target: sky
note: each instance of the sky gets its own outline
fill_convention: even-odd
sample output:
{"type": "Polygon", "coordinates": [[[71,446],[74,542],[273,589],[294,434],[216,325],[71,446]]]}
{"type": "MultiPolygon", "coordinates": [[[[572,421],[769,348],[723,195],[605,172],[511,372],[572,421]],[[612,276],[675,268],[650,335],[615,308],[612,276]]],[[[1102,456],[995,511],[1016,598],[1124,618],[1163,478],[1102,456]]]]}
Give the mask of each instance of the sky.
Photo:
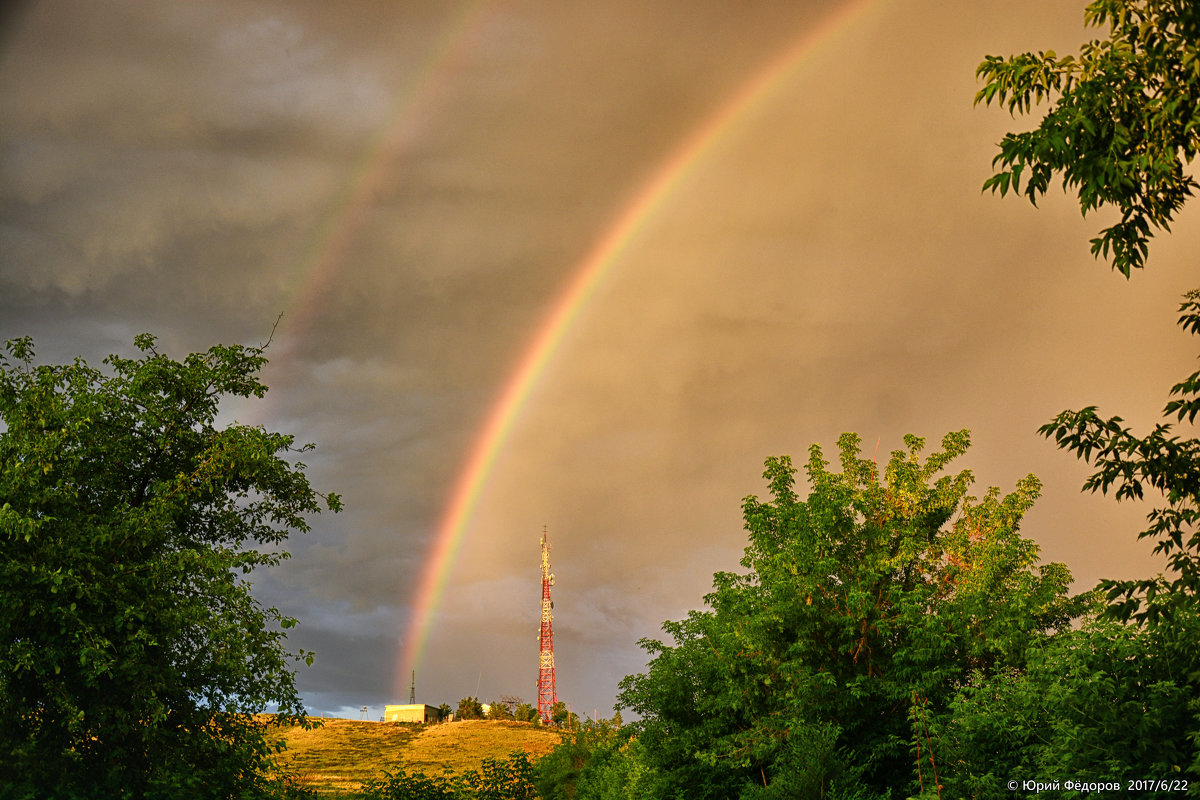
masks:
{"type": "Polygon", "coordinates": [[[131,352],[134,334],[151,331],[173,357],[223,343],[270,341],[266,399],[225,405],[224,419],[266,426],[318,444],[305,460],[314,487],[343,494],[346,511],[321,516],[287,544],[291,559],[254,577],[256,597],[301,621],[289,644],[317,654],[296,680],[311,713],[377,719],[387,703],[407,702],[412,669],[420,703],[515,695],[536,703],[541,531],[552,540],[558,697],[586,716],[610,717],[620,679],[646,664],[637,642],[701,605],[715,571],[739,569],[742,498],[764,494],[763,459],[788,453],[801,463],[814,442],[833,454],[838,434],[853,430],[881,461],[911,432],[936,443],[946,431],[970,428],[974,446],[955,466],[974,470],[977,494],[1034,472],[1045,489],[1022,527],[1048,561],[1066,562],[1083,590],[1102,578],[1146,576],[1162,568],[1137,536],[1146,509],[1078,492],[1088,469],[1035,434],[1057,411],[1094,404],[1143,431],[1158,420],[1169,387],[1194,369],[1195,348],[1174,322],[1200,244],[1194,207],[1153,244],[1147,270],[1127,280],[1090,256],[1087,242],[1112,216],[1081,217],[1076,202],[1054,189],[1038,207],[980,191],[1001,135],[1035,123],[972,103],[983,56],[1046,49],[1073,53],[1087,37],[1080,0],[718,2],[714,0],[543,4],[523,0],[167,3],[144,0],[45,0],[9,6],[0,18],[0,339],[31,335],[44,362],[131,352]]]}

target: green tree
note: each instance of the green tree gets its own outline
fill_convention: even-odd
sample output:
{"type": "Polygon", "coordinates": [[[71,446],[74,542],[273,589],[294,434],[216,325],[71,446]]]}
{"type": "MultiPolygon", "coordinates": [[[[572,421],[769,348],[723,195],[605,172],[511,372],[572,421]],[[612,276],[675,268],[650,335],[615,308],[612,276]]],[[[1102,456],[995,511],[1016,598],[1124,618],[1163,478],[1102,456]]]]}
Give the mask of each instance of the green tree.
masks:
{"type": "MultiPolygon", "coordinates": [[[[1133,619],[1154,624],[1177,609],[1200,610],[1200,440],[1177,436],[1173,423],[1159,423],[1144,437],[1135,436],[1119,416],[1102,418],[1094,406],[1077,411],[1065,411],[1038,430],[1098,469],[1084,482],[1084,491],[1107,493],[1112,488],[1116,499],[1142,499],[1148,491],[1157,493],[1166,503],[1148,513],[1149,527],[1140,533],[1138,538],[1155,540],[1154,552],[1165,555],[1172,576],[1135,580],[1103,580],[1100,587],[1106,591],[1112,604],[1110,612],[1121,619],[1133,619]]],[[[1196,371],[1172,388],[1163,416],[1192,424],[1200,410],[1200,371],[1196,371]]],[[[1200,289],[1188,292],[1180,306],[1179,325],[1191,334],[1200,334],[1200,289]]]]}
{"type": "Polygon", "coordinates": [[[941,449],[922,459],[923,439],[906,436],[907,450],[892,452],[882,481],[875,461],[861,458],[859,437],[847,433],[839,441],[841,472],[831,471],[819,447],[812,447],[806,471],[811,489],[806,500],[797,497],[790,458],[768,458],[765,474],[773,499],[746,498],[743,513],[750,540],[743,559],[744,574],[718,573],[705,603],[712,609],[663,626],[675,644],[642,640],[651,657],[647,673],[623,679],[618,704],[642,715],[631,728],[654,776],[641,779],[664,798],[880,797],[920,788],[910,748],[915,734],[909,710],[917,703],[941,711],[968,674],[1018,666],[1046,633],[1069,622],[1080,605],[1065,595],[1071,576],[1061,564],[1037,565],[1037,546],[1017,533],[1020,521],[1041,487],[1032,475],[1021,480],[1013,493],[1003,496],[993,487],[980,499],[968,496],[972,473],[938,475],[969,447],[969,435],[962,431],[944,436],[941,449]]]}
{"type": "Polygon", "coordinates": [[[535,768],[535,785],[542,800],[565,800],[582,796],[578,785],[585,770],[594,771],[598,769],[613,745],[615,737],[615,729],[608,725],[597,725],[589,724],[564,734],[562,741],[554,750],[540,759],[535,768]]]}
{"type": "Polygon", "coordinates": [[[438,706],[439,721],[445,721],[449,719],[453,711],[449,704],[443,703],[438,706]]]}
{"type": "Polygon", "coordinates": [[[1114,781],[1145,780],[1149,775],[1170,781],[1197,777],[1195,732],[1200,686],[1199,628],[1194,614],[1177,624],[1152,628],[1091,616],[1079,629],[1067,629],[1054,636],[1044,647],[1030,653],[1025,668],[999,671],[987,677],[976,672],[955,697],[951,713],[941,720],[930,720],[930,744],[940,766],[944,797],[1011,798],[1007,782],[1016,777],[1050,782],[1068,776],[1081,781],[1114,781]]]}
{"type": "Polygon", "coordinates": [[[561,701],[557,701],[552,705],[550,713],[550,720],[556,726],[562,728],[567,728],[573,730],[579,727],[579,722],[578,717],[575,713],[570,712],[565,702],[561,701]]]}
{"type": "MultiPolygon", "coordinates": [[[[294,684],[293,663],[312,654],[288,655],[283,632],[296,622],[253,600],[246,574],[287,557],[277,547],[323,505],[292,455],[305,450],[289,436],[246,425],[215,425],[222,397],[261,397],[267,389],[257,377],[266,361],[262,347],[217,346],[178,362],[157,351],[153,336],[136,337],[139,358],[108,357],[104,372],[78,359],[71,364],[35,366],[31,339],[10,340],[0,358],[0,717],[0,782],[13,797],[253,797],[271,792],[271,749],[264,740],[264,723],[249,715],[276,704],[280,721],[303,719],[303,708],[294,684]]],[[[338,497],[330,493],[323,504],[337,511],[338,497]]]]}
{"type": "Polygon", "coordinates": [[[455,713],[455,721],[461,720],[484,719],[484,713],[481,702],[475,697],[468,696],[461,699],[455,713]]]}
{"type": "Polygon", "coordinates": [[[593,752],[576,784],[576,797],[580,800],[639,800],[667,796],[663,776],[654,769],[639,738],[626,734],[617,734],[612,740],[593,752]]]}
{"type": "Polygon", "coordinates": [[[1077,193],[1083,214],[1110,204],[1120,210],[1120,220],[1091,241],[1092,254],[1111,258],[1113,266],[1129,278],[1132,269],[1143,267],[1153,229],[1169,230],[1170,223],[1198,184],[1183,171],[1200,147],[1200,6],[1178,0],[1097,0],[1088,4],[1083,17],[1090,26],[1108,26],[1107,37],[1084,44],[1078,57],[1048,51],[1007,57],[987,56],[976,71],[985,84],[976,95],[976,103],[999,103],[1015,115],[1029,113],[1033,105],[1054,98],[1054,103],[1036,130],[1005,135],[993,163],[1001,168],[983,187],[1002,193],[1022,191],[1033,204],[1045,193],[1054,175],[1061,173],[1064,188],[1077,193]]]}
{"type": "Polygon", "coordinates": [[[581,800],[640,800],[656,796],[647,786],[643,778],[646,772],[636,738],[621,730],[620,719],[590,721],[564,734],[562,741],[555,749],[538,761],[535,768],[535,783],[541,800],[567,800],[572,797],[581,800]]]}
{"type": "Polygon", "coordinates": [[[508,705],[504,702],[499,700],[493,700],[489,705],[489,709],[487,715],[487,719],[498,720],[513,720],[513,714],[509,709],[508,705]]]}
{"type": "Polygon", "coordinates": [[[540,720],[537,710],[534,706],[528,703],[519,703],[514,712],[514,717],[515,721],[538,723],[540,720]]]}

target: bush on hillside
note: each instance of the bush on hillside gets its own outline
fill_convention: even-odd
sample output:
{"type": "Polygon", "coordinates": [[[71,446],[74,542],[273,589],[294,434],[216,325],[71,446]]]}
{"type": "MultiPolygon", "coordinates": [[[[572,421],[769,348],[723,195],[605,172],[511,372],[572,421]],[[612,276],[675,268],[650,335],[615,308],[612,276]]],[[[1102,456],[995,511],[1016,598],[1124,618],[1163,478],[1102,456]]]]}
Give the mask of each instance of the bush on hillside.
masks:
{"type": "Polygon", "coordinates": [[[524,753],[514,752],[506,759],[484,759],[480,770],[454,775],[447,772],[440,776],[428,776],[420,772],[408,773],[402,766],[395,772],[388,772],[384,778],[370,781],[363,786],[362,797],[366,800],[533,800],[537,797],[533,782],[533,767],[524,753]]]}

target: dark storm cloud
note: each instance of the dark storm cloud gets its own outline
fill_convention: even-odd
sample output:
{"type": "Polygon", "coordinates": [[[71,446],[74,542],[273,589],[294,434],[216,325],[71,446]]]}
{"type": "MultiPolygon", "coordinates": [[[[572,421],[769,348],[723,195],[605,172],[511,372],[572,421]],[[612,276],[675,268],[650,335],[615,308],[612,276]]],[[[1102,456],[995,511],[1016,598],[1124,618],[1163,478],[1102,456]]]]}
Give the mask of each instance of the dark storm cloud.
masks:
{"type": "Polygon", "coordinates": [[[882,459],[909,430],[935,441],[949,428],[972,427],[979,490],[1037,471],[1048,487],[1025,530],[1085,580],[1149,564],[1134,537],[1141,511],[1076,496],[1084,471],[1031,432],[1060,408],[1096,402],[1149,421],[1192,356],[1170,315],[1199,243],[1184,219],[1157,247],[1147,274],[1124,283],[1089,258],[1085,243],[1099,226],[1057,197],[1038,210],[979,194],[996,140],[1014,124],[1005,114],[971,107],[974,67],[985,53],[1070,46],[1084,39],[1079,0],[1013,3],[609,3],[562,7],[528,2],[230,2],[166,4],[130,1],[31,3],[0,22],[0,338],[33,333],[45,358],[100,357],[150,329],[174,355],[226,341],[265,342],[278,315],[265,403],[229,403],[226,417],[264,424],[320,445],[304,458],[316,485],[344,493],[349,509],[288,542],[295,558],[255,579],[263,599],[302,620],[292,642],[319,655],[299,681],[313,709],[346,713],[406,698],[408,676],[393,675],[435,529],[482,421],[571,275],[661,163],[777,56],[833,14],[846,18],[664,195],[566,335],[499,456],[431,632],[417,688],[428,703],[512,693],[533,699],[538,589],[537,537],[548,523],[553,541],[561,696],[607,715],[618,679],[642,663],[634,641],[698,605],[715,569],[734,569],[741,550],[740,500],[761,487],[762,458],[822,443],[828,454],[841,430],[857,430],[882,459]]]}

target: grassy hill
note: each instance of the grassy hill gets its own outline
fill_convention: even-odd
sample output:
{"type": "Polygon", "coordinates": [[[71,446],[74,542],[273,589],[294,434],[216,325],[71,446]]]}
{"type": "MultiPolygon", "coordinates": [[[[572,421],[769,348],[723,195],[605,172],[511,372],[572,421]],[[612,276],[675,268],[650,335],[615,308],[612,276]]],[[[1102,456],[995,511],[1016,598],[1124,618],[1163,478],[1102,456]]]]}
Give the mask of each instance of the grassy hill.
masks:
{"type": "Polygon", "coordinates": [[[285,728],[279,733],[289,747],[280,760],[299,777],[303,785],[334,797],[355,792],[366,781],[402,765],[408,770],[440,775],[446,766],[455,772],[477,769],[485,758],[503,758],[515,751],[523,751],[534,761],[555,747],[561,738],[558,732],[526,723],[475,720],[423,726],[417,724],[364,722],[339,719],[324,719],[322,727],[307,731],[299,727],[285,728]]]}

